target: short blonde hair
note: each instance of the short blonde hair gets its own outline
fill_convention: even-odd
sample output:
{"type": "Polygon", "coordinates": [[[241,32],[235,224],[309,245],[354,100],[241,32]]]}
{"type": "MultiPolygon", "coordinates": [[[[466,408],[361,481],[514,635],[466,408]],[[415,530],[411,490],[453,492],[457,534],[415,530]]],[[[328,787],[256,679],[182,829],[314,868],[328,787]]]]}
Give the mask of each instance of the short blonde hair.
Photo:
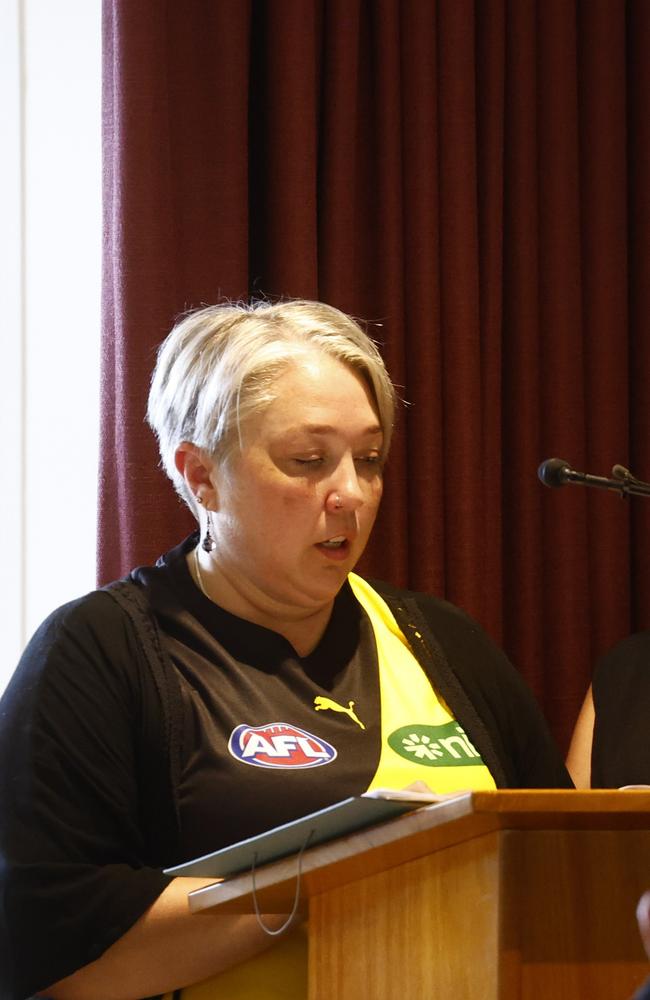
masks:
{"type": "Polygon", "coordinates": [[[149,396],[147,420],[158,438],[162,465],[182,498],[197,517],[196,502],[175,466],[175,453],[181,442],[188,441],[224,462],[236,444],[241,444],[241,428],[247,418],[269,405],[276,396],[272,385],[279,375],[308,351],[316,348],[361,374],[373,395],[384,437],[383,457],[387,456],[394,423],[396,394],[377,347],[355,320],[333,307],[319,302],[293,300],[277,302],[230,303],[211,306],[191,312],[177,323],[159,349],[149,396]]]}

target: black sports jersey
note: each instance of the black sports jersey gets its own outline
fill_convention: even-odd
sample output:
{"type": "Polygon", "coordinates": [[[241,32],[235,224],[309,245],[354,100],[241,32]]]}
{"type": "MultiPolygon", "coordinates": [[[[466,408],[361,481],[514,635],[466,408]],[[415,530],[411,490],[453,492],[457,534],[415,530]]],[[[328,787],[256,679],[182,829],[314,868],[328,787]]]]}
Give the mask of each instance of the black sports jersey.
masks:
{"type": "Polygon", "coordinates": [[[186,859],[206,853],[318,809],[366,789],[376,769],[380,752],[380,717],[377,655],[370,624],[347,584],[337,598],[329,625],[314,652],[299,658],[290,643],[279,634],[229,614],[205,597],[192,581],[182,547],[169,554],[161,567],[140,572],[137,579],[155,589],[161,612],[158,616],[180,687],[183,708],[182,767],[179,789],[182,853],[186,859]],[[344,712],[316,710],[315,699],[325,695],[344,707],[352,700],[364,719],[364,729],[344,712]],[[240,726],[251,730],[261,752],[248,754],[229,743],[240,726]]]}

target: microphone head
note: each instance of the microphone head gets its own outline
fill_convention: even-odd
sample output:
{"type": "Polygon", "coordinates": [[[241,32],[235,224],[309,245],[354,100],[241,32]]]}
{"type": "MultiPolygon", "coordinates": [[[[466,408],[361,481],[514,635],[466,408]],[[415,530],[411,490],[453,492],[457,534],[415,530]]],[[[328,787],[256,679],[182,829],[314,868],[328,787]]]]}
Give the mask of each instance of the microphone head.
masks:
{"type": "Polygon", "coordinates": [[[555,488],[565,485],[569,482],[567,474],[570,470],[569,462],[559,458],[551,458],[541,463],[538,469],[538,477],[544,485],[555,488]]]}

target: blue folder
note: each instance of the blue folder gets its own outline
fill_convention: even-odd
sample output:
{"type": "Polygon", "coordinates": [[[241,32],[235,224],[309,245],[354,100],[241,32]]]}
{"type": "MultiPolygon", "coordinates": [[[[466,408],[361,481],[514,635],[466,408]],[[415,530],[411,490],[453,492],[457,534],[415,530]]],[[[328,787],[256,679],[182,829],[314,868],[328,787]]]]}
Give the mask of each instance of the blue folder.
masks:
{"type": "Polygon", "coordinates": [[[189,876],[223,878],[243,872],[297,853],[307,847],[311,847],[398,816],[419,806],[439,799],[435,796],[412,795],[407,798],[393,798],[401,793],[379,791],[348,798],[291,822],[185,863],[165,869],[165,873],[177,876],[189,876]]]}

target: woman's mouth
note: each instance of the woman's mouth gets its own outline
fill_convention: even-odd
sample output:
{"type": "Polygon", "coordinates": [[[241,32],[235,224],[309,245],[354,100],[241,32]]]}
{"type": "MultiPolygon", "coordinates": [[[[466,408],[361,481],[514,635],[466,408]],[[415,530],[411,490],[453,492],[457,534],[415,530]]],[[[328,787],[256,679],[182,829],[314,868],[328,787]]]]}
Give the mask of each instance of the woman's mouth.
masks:
{"type": "Polygon", "coordinates": [[[345,544],[347,540],[344,536],[337,536],[319,544],[321,544],[328,548],[338,548],[345,544]]]}
{"type": "Polygon", "coordinates": [[[321,543],[317,543],[316,547],[331,559],[343,559],[348,556],[350,549],[350,541],[344,536],[335,536],[321,543]]]}

